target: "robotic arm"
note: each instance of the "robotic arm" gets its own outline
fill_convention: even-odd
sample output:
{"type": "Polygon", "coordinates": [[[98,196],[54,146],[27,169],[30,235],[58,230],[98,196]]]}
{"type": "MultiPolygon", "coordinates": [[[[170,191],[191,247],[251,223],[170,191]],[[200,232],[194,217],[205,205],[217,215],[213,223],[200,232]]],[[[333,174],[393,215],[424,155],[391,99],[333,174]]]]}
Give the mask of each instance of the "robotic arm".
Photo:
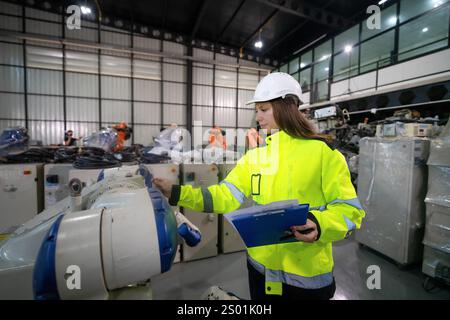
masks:
{"type": "MultiPolygon", "coordinates": [[[[76,182],[71,182],[72,192],[71,197],[40,214],[34,219],[17,230],[14,235],[0,246],[0,283],[6,284],[12,273],[17,278],[25,277],[33,280],[18,291],[23,293],[22,299],[32,297],[36,299],[107,299],[113,290],[149,280],[153,276],[170,270],[179,242],[178,234],[182,236],[188,245],[194,246],[202,239],[198,229],[182,215],[173,211],[160,191],[151,185],[151,175],[145,166],[131,166],[104,170],[100,174],[97,183],[80,191],[76,182]]],[[[0,299],[10,298],[7,284],[0,291],[0,299]]]]}

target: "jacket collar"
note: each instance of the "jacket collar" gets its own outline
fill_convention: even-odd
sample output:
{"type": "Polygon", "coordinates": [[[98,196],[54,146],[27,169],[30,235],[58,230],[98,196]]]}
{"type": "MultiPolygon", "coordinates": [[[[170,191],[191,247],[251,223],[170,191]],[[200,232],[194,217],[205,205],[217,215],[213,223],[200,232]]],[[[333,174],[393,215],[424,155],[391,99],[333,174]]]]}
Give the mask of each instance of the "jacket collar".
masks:
{"type": "Polygon", "coordinates": [[[272,141],[282,141],[287,140],[291,138],[286,132],[282,130],[278,130],[278,131],[270,135],[265,138],[266,144],[266,145],[270,145],[272,141]]]}

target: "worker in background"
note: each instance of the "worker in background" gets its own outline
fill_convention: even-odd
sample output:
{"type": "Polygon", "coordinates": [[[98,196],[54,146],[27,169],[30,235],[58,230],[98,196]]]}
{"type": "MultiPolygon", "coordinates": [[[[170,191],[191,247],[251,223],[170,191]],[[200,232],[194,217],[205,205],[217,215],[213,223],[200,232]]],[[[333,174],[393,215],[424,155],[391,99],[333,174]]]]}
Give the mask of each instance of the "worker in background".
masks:
{"type": "Polygon", "coordinates": [[[116,130],[118,135],[117,137],[117,141],[115,146],[113,149],[114,152],[118,152],[123,150],[124,146],[125,140],[128,140],[131,136],[132,132],[132,128],[128,126],[125,122],[122,122],[118,124],[113,126],[112,128],[116,130]]]}
{"type": "Polygon", "coordinates": [[[227,149],[227,144],[225,136],[226,134],[224,130],[217,126],[214,126],[210,131],[210,135],[208,140],[209,144],[209,145],[221,147],[225,150],[227,149]]]}
{"type": "Polygon", "coordinates": [[[302,204],[309,204],[308,222],[302,226],[292,226],[291,231],[298,241],[280,244],[247,248],[247,264],[251,299],[329,299],[333,297],[336,288],[333,273],[332,243],[347,237],[356,229],[358,229],[365,214],[357,197],[344,156],[331,146],[329,136],[318,134],[298,109],[300,104],[301,88],[298,82],[290,75],[278,72],[269,74],[261,80],[256,89],[253,100],[248,103],[255,103],[256,111],[256,119],[262,129],[267,130],[266,146],[249,150],[238,162],[236,166],[220,184],[207,187],[195,188],[190,185],[173,185],[167,180],[154,178],[154,182],[169,199],[169,204],[204,212],[225,213],[237,210],[249,195],[258,204],[263,205],[278,201],[295,199],[302,204]]]}
{"type": "Polygon", "coordinates": [[[246,136],[246,144],[248,149],[252,149],[257,147],[260,146],[264,145],[264,140],[261,136],[256,128],[251,128],[247,131],[246,136]]]}
{"type": "Polygon", "coordinates": [[[67,130],[64,136],[64,145],[67,146],[76,146],[77,142],[80,139],[73,136],[73,130],[67,130]]]}

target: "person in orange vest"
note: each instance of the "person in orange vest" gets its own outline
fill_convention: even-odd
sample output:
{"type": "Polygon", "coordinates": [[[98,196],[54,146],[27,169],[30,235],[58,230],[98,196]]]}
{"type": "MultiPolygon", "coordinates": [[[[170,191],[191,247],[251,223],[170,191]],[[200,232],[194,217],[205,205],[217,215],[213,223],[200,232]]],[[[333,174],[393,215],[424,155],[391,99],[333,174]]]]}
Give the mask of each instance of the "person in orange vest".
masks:
{"type": "Polygon", "coordinates": [[[122,122],[118,124],[113,126],[112,128],[116,130],[118,135],[117,137],[117,141],[115,146],[113,149],[114,152],[122,151],[124,147],[124,143],[126,139],[127,141],[131,136],[132,130],[130,127],[129,128],[125,122],[122,122]]]}
{"type": "Polygon", "coordinates": [[[246,136],[246,140],[248,149],[252,149],[265,144],[265,142],[263,138],[260,135],[256,128],[251,128],[247,131],[246,136]]]}
{"type": "Polygon", "coordinates": [[[220,128],[221,127],[215,126],[210,130],[210,135],[208,141],[210,145],[212,145],[221,146],[225,151],[227,148],[227,143],[225,137],[225,131],[220,128]]]}

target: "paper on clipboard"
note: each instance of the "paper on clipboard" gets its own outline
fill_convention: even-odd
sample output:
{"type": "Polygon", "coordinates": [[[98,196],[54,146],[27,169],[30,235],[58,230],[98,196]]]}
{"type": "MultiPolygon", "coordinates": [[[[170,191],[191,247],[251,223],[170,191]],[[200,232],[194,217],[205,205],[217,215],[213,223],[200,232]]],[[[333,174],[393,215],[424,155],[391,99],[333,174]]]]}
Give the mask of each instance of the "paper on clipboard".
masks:
{"type": "Polygon", "coordinates": [[[224,215],[225,217],[233,226],[237,230],[247,247],[252,247],[297,241],[294,237],[285,237],[290,227],[296,225],[305,225],[309,208],[309,204],[299,204],[297,200],[278,201],[267,205],[259,205],[244,209],[240,209],[224,215]]]}

